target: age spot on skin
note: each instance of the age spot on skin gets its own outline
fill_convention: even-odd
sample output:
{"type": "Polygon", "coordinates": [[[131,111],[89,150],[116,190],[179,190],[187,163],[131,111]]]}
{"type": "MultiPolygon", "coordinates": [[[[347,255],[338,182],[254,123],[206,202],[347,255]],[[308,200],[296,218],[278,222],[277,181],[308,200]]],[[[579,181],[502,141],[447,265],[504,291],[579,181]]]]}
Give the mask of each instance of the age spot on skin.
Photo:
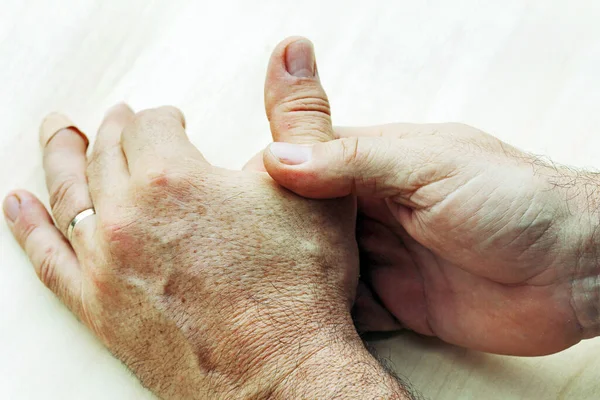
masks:
{"type": "Polygon", "coordinates": [[[163,287],[163,294],[166,296],[170,296],[177,292],[178,290],[177,285],[174,279],[169,279],[165,284],[163,287]]]}

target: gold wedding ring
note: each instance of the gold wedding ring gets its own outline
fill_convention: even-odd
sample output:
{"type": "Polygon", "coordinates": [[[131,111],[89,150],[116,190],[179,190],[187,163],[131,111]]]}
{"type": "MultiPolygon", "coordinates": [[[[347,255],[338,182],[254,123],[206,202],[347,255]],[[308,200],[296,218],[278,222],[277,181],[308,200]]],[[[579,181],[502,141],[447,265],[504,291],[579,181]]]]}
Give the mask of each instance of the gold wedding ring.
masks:
{"type": "Polygon", "coordinates": [[[86,218],[90,216],[95,215],[95,210],[92,208],[83,211],[77,214],[73,219],[69,225],[67,231],[67,237],[69,241],[70,243],[72,239],[73,232],[77,224],[86,218]]]}

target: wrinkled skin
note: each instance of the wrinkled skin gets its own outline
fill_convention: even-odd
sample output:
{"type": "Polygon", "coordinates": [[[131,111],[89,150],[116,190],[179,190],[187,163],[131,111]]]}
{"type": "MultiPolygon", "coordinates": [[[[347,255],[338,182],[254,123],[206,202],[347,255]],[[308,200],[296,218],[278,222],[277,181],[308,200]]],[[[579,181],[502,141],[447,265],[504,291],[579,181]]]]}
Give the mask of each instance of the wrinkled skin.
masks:
{"type": "MultiPolygon", "coordinates": [[[[332,198],[353,193],[359,194],[358,238],[361,255],[361,276],[385,309],[406,327],[426,335],[435,335],[448,342],[475,349],[506,354],[537,355],[557,352],[597,333],[598,321],[597,308],[598,288],[593,283],[598,274],[592,234],[598,218],[590,213],[589,195],[597,185],[592,177],[563,167],[551,166],[476,129],[462,124],[392,124],[370,128],[340,128],[335,131],[338,140],[313,146],[310,161],[293,165],[280,162],[273,151],[265,151],[265,167],[275,180],[299,194],[313,198],[332,198]]],[[[359,324],[371,330],[390,330],[390,318],[367,297],[357,302],[356,317],[359,324]]],[[[295,151],[287,147],[286,154],[295,151]]]]}
{"type": "MultiPolygon", "coordinates": [[[[88,139],[61,114],[52,114],[43,122],[40,133],[48,189],[54,222],[42,204],[30,193],[20,190],[7,195],[3,206],[8,225],[33,264],[39,277],[148,388],[164,399],[247,398],[363,398],[366,392],[375,398],[398,399],[411,398],[402,385],[369,354],[354,327],[350,313],[358,281],[358,252],[355,234],[356,201],[352,196],[331,200],[307,200],[279,186],[264,171],[250,166],[244,171],[232,171],[211,166],[187,138],[183,114],[173,106],[135,112],[122,103],[108,110],[100,127],[90,156],[86,156],[88,139]],[[68,226],[81,211],[93,208],[96,212],[77,223],[70,238],[68,226]]],[[[320,95],[314,103],[306,94],[320,89],[311,43],[301,38],[288,38],[275,48],[268,69],[270,89],[266,91],[266,111],[275,133],[285,138],[308,134],[311,141],[333,140],[331,119],[321,113],[330,106],[320,95]]]]}
{"type": "MultiPolygon", "coordinates": [[[[292,372],[298,353],[294,350],[301,345],[319,351],[319,336],[331,326],[351,326],[349,313],[357,276],[357,256],[353,220],[344,218],[354,206],[353,201],[307,201],[277,186],[266,174],[230,171],[210,166],[187,140],[180,117],[169,107],[133,114],[125,105],[110,110],[88,167],[89,190],[97,214],[78,224],[72,241],[79,263],[66,250],[67,243],[41,237],[51,221],[38,201],[27,192],[17,192],[25,211],[13,224],[20,242],[42,255],[33,257],[40,277],[147,386],[166,397],[186,398],[223,395],[259,376],[268,376],[264,386],[245,386],[256,391],[243,394],[256,397],[292,372]],[[127,120],[123,134],[124,158],[110,144],[116,125],[127,120]],[[116,170],[115,165],[127,162],[129,169],[116,170]],[[278,367],[270,363],[276,355],[278,367]]],[[[48,177],[53,206],[59,227],[66,228],[64,213],[85,208],[87,185],[80,172],[67,170],[84,157],[85,140],[72,128],[58,132],[46,146],[46,164],[63,161],[65,172],[48,177]]]]}
{"type": "MultiPolygon", "coordinates": [[[[9,226],[32,261],[41,280],[138,376],[142,383],[163,398],[255,398],[326,397],[351,391],[377,393],[386,398],[405,398],[399,384],[368,354],[353,326],[350,312],[358,280],[358,252],[355,237],[355,199],[307,200],[277,185],[265,172],[224,170],[210,165],[187,139],[182,113],[170,106],[134,113],[127,105],[117,105],[107,112],[90,155],[86,157],[87,138],[60,115],[50,115],[42,125],[41,134],[47,183],[56,227],[41,203],[29,192],[16,191],[6,199],[4,208],[9,226]],[[68,223],[81,211],[93,207],[96,213],[77,224],[71,241],[66,241],[68,223]]],[[[321,87],[316,76],[292,76],[287,72],[286,47],[299,40],[292,37],[278,46],[273,55],[268,73],[279,82],[277,91],[268,96],[267,115],[282,135],[293,135],[307,123],[320,140],[333,139],[330,118],[312,119],[311,105],[302,102],[305,87],[321,87]]],[[[309,42],[298,41],[296,53],[313,49],[309,42]]]]}
{"type": "MultiPolygon", "coordinates": [[[[172,170],[141,178],[142,183],[133,185],[117,209],[99,207],[101,254],[95,257],[109,258],[109,263],[89,266],[93,278],[82,298],[87,299],[85,319],[123,361],[136,360],[130,366],[139,377],[154,375],[156,366],[131,350],[130,343],[140,343],[141,328],[148,333],[139,351],[143,353],[151,346],[153,357],[173,361],[168,370],[181,370],[181,358],[190,363],[186,372],[199,377],[203,374],[229,376],[232,386],[246,378],[238,370],[264,367],[271,352],[288,351],[281,343],[299,345],[326,324],[344,323],[343,317],[330,313],[329,308],[349,309],[357,270],[347,265],[356,265],[353,237],[342,232],[352,232],[352,222],[342,222],[343,208],[337,211],[325,203],[306,203],[278,188],[266,177],[248,173],[235,173],[214,169],[203,171],[188,158],[179,165],[169,165],[172,170]],[[144,318],[139,329],[116,329],[121,321],[135,321],[140,315],[144,318]],[[223,355],[235,351],[237,363],[223,355]],[[198,371],[195,363],[197,356],[204,371],[198,371]],[[103,221],[104,215],[112,215],[108,221],[103,221]]],[[[212,383],[203,382],[200,387],[210,387],[212,383]]],[[[295,355],[290,351],[290,366],[295,355]]]]}

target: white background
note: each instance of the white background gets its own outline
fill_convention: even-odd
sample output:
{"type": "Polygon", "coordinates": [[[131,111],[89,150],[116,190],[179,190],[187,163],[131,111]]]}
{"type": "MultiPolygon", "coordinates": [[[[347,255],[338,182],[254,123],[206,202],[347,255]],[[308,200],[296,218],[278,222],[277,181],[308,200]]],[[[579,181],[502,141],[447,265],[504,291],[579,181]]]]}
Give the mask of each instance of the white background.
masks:
{"type": "MultiPolygon", "coordinates": [[[[557,161],[587,167],[598,166],[600,111],[600,1],[307,1],[191,1],[0,0],[0,196],[17,187],[29,189],[47,202],[37,138],[37,126],[46,113],[57,110],[67,113],[92,137],[106,107],[124,99],[136,109],[174,103],[186,113],[191,138],[212,163],[236,169],[270,140],[263,109],[262,88],[268,55],[277,42],[289,35],[307,35],[315,44],[321,78],[331,100],[335,125],[372,124],[399,121],[421,122],[458,121],[474,125],[528,151],[548,155],[557,161]]],[[[4,224],[0,224],[0,399],[139,399],[152,398],[129,373],[80,325],[40,283],[4,224]]],[[[376,342],[377,347],[416,388],[434,399],[598,398],[600,394],[600,342],[593,339],[552,357],[521,359],[476,353],[405,333],[398,337],[376,342]]]]}

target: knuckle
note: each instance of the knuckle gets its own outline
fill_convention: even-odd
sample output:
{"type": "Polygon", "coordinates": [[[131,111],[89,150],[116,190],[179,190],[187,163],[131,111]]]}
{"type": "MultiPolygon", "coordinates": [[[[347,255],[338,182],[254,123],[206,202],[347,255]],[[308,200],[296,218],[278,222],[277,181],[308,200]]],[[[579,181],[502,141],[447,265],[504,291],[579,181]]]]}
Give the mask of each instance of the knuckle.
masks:
{"type": "Polygon", "coordinates": [[[158,189],[159,190],[170,187],[177,186],[181,182],[181,178],[180,174],[175,173],[172,168],[165,165],[155,165],[142,172],[140,178],[140,184],[145,188],[152,190],[158,189]]]}
{"type": "Polygon", "coordinates": [[[171,118],[177,121],[183,125],[185,125],[185,119],[184,115],[182,111],[176,107],[172,106],[163,106],[156,109],[157,113],[171,118]]]}
{"type": "MultiPolygon", "coordinates": [[[[470,137],[480,132],[475,128],[466,124],[458,122],[451,122],[443,124],[443,132],[449,134],[453,135],[455,137],[470,137]]],[[[442,132],[440,130],[440,135],[442,132]]]]}
{"type": "Polygon", "coordinates": [[[289,97],[283,100],[267,113],[271,122],[279,132],[286,132],[292,136],[301,137],[305,136],[314,140],[325,141],[331,140],[331,115],[329,103],[325,95],[312,94],[308,93],[304,94],[300,93],[289,97]]]}
{"type": "Polygon", "coordinates": [[[117,143],[106,147],[101,150],[94,149],[88,158],[87,165],[87,169],[100,169],[106,165],[107,160],[111,160],[110,156],[116,154],[121,151],[121,143],[117,143]]]}
{"type": "Polygon", "coordinates": [[[160,161],[158,165],[154,165],[145,170],[140,172],[134,179],[135,183],[132,187],[134,191],[133,195],[145,204],[157,204],[172,200],[174,198],[185,200],[194,187],[198,187],[199,183],[196,179],[193,184],[188,174],[175,165],[160,164],[160,161]]]}
{"type": "Polygon", "coordinates": [[[49,247],[44,251],[44,255],[36,271],[39,278],[42,283],[54,292],[57,286],[56,263],[57,254],[54,248],[49,247]]]}
{"type": "Polygon", "coordinates": [[[317,112],[330,117],[331,113],[330,106],[327,96],[323,93],[300,92],[286,98],[281,101],[278,105],[278,111],[286,113],[303,112],[317,112]]]}
{"type": "Polygon", "coordinates": [[[156,110],[145,110],[138,113],[130,124],[125,127],[122,134],[122,138],[137,138],[144,135],[144,139],[152,141],[155,135],[162,137],[170,137],[173,141],[180,137],[184,128],[182,120],[176,118],[170,113],[163,112],[156,110]]]}
{"type": "MultiPolygon", "coordinates": [[[[351,190],[354,194],[360,186],[362,193],[376,193],[391,185],[395,175],[393,172],[397,167],[394,161],[394,157],[389,154],[383,153],[392,148],[391,141],[388,146],[381,143],[375,143],[368,138],[356,137],[350,137],[338,141],[341,148],[337,151],[341,160],[341,164],[346,172],[346,177],[350,180],[351,190]]],[[[388,140],[383,142],[387,144],[388,140]]]]}
{"type": "Polygon", "coordinates": [[[30,238],[39,227],[39,225],[29,220],[26,217],[19,220],[19,229],[17,238],[20,243],[24,246],[30,238]]]}
{"type": "Polygon", "coordinates": [[[135,114],[133,121],[136,123],[144,122],[156,118],[157,114],[156,110],[154,109],[145,109],[135,114]]]}
{"type": "Polygon", "coordinates": [[[140,224],[135,222],[139,220],[136,216],[135,212],[128,216],[117,210],[110,212],[110,210],[104,210],[106,211],[98,221],[97,230],[98,240],[106,245],[106,249],[115,262],[128,260],[132,249],[138,248],[143,245],[136,239],[145,235],[140,230],[140,224]]]}
{"type": "Polygon", "coordinates": [[[342,161],[344,165],[355,165],[360,163],[365,156],[365,154],[368,150],[362,144],[362,140],[358,137],[351,137],[340,141],[341,149],[341,153],[342,161]]]}
{"type": "Polygon", "coordinates": [[[131,124],[127,126],[124,130],[123,135],[126,136],[136,137],[140,132],[156,129],[161,126],[161,118],[159,114],[154,110],[144,110],[137,113],[134,118],[131,124]]]}
{"type": "Polygon", "coordinates": [[[52,210],[60,210],[64,208],[66,203],[68,199],[75,195],[79,183],[79,179],[74,175],[67,175],[60,177],[56,180],[57,183],[51,188],[49,201],[52,210]]]}
{"type": "Polygon", "coordinates": [[[445,124],[446,128],[452,131],[468,130],[472,129],[469,125],[459,122],[449,122],[445,124]]]}
{"type": "Polygon", "coordinates": [[[138,128],[146,128],[149,126],[166,126],[179,125],[183,124],[184,118],[183,113],[175,107],[169,106],[166,106],[155,109],[149,109],[138,112],[135,116],[133,121],[133,125],[138,128]]]}
{"type": "Polygon", "coordinates": [[[114,219],[102,221],[99,228],[99,231],[103,240],[107,243],[111,245],[117,244],[121,244],[128,241],[127,240],[129,228],[131,224],[126,223],[119,219],[115,218],[114,219]]]}

